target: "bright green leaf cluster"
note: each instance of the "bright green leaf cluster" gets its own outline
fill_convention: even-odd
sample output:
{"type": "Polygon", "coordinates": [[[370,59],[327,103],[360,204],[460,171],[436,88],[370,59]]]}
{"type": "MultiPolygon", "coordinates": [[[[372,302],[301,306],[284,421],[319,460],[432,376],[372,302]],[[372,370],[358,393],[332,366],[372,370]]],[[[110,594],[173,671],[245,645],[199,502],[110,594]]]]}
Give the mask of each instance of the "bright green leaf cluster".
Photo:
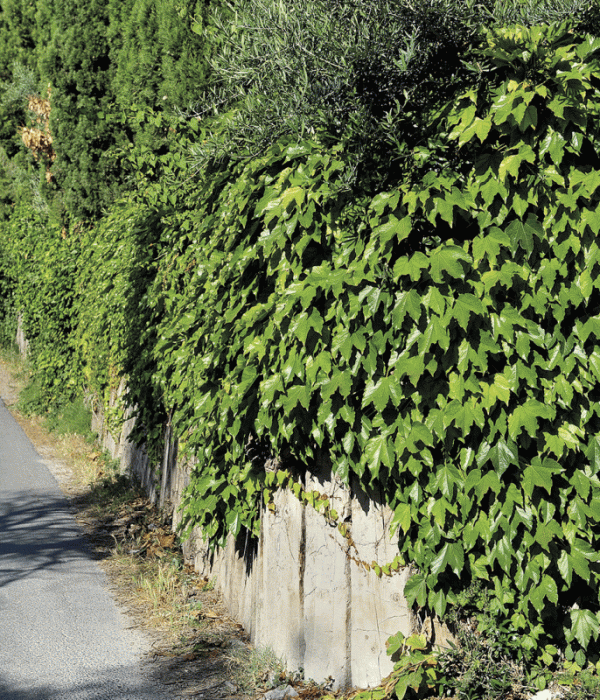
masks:
{"type": "Polygon", "coordinates": [[[508,619],[528,652],[547,639],[565,640],[568,656],[581,659],[598,637],[598,528],[600,404],[596,401],[599,361],[597,205],[600,176],[597,166],[599,41],[588,36],[577,40],[566,25],[490,32],[478,58],[491,76],[440,112],[436,150],[457,145],[467,168],[427,172],[374,197],[340,188],[350,164],[342,146],[325,151],[317,140],[290,145],[280,141],[263,156],[205,179],[195,226],[186,236],[174,231],[157,277],[166,310],[155,352],[162,390],[196,466],[184,508],[188,525],[197,524],[218,540],[244,526],[255,531],[264,473],[248,446],[260,443],[265,463],[276,456],[288,464],[307,465],[325,453],[340,478],[381,487],[394,511],[403,555],[420,569],[405,588],[409,601],[443,615],[460,588],[479,578],[493,591],[492,613],[508,619]]]}

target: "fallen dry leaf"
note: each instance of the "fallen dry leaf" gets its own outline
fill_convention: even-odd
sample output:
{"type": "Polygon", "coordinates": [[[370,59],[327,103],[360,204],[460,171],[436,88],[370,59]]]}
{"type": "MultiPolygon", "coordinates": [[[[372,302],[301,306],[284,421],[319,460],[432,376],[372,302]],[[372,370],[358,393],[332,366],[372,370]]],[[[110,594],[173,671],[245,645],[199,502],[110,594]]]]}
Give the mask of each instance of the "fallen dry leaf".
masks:
{"type": "Polygon", "coordinates": [[[213,611],[204,611],[206,612],[201,612],[200,611],[199,616],[212,619],[220,619],[222,616],[218,614],[213,611]]]}
{"type": "Polygon", "coordinates": [[[172,547],[175,542],[175,538],[174,534],[167,535],[159,534],[158,537],[158,541],[162,547],[172,547]]]}

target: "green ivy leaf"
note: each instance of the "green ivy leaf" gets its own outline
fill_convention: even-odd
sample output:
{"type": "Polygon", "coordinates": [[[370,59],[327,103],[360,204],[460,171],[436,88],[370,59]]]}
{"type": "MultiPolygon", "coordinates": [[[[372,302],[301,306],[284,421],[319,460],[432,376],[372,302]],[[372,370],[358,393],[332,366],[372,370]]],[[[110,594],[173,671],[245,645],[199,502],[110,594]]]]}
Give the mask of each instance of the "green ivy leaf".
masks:
{"type": "Polygon", "coordinates": [[[554,460],[546,459],[542,462],[539,458],[534,458],[531,464],[524,469],[523,476],[523,487],[528,496],[532,496],[534,487],[537,486],[544,489],[549,495],[552,491],[553,479],[554,475],[563,471],[562,467],[554,460]]]}
{"type": "Polygon", "coordinates": [[[416,573],[409,578],[404,588],[404,596],[407,602],[407,604],[410,608],[415,602],[421,607],[425,607],[427,600],[427,596],[428,590],[424,576],[420,573],[416,573]]]}
{"type": "Polygon", "coordinates": [[[367,443],[365,451],[368,467],[371,474],[372,480],[376,478],[379,472],[380,465],[383,464],[391,468],[395,458],[393,444],[386,435],[379,435],[370,439],[367,443]]]}
{"type": "Polygon", "coordinates": [[[454,500],[455,487],[462,482],[460,473],[456,468],[450,465],[444,465],[436,471],[434,479],[434,488],[438,489],[445,497],[451,501],[454,500]]]}
{"type": "Polygon", "coordinates": [[[594,474],[600,473],[600,436],[596,435],[591,438],[585,451],[585,455],[589,462],[594,474]]]}
{"type": "Polygon", "coordinates": [[[365,407],[372,403],[379,412],[384,410],[390,398],[389,383],[389,377],[382,377],[376,382],[370,379],[367,383],[363,397],[362,406],[365,407]]]}
{"type": "Polygon", "coordinates": [[[485,314],[485,309],[480,299],[471,294],[460,294],[455,302],[454,311],[455,316],[462,328],[466,330],[468,325],[471,314],[477,316],[481,316],[485,314]]]}
{"type": "Polygon", "coordinates": [[[544,609],[546,599],[553,603],[558,603],[558,591],[555,581],[549,576],[544,576],[539,585],[531,589],[529,594],[529,598],[533,606],[540,612],[544,609]]]}
{"type": "Polygon", "coordinates": [[[548,407],[536,400],[530,399],[523,405],[517,406],[509,418],[508,425],[511,439],[516,440],[523,428],[529,436],[536,437],[539,429],[538,422],[539,418],[552,418],[552,410],[548,407]]]}
{"type": "Polygon", "coordinates": [[[489,457],[498,476],[501,477],[508,469],[512,465],[519,466],[518,449],[515,443],[510,439],[507,443],[503,438],[499,438],[494,446],[489,453],[489,457]]]}
{"type": "Polygon", "coordinates": [[[392,533],[396,531],[399,526],[405,534],[408,532],[412,524],[411,506],[405,503],[401,503],[396,506],[390,527],[392,533]]]}
{"type": "Polygon", "coordinates": [[[464,567],[464,551],[462,545],[457,542],[447,542],[437,556],[432,560],[431,567],[431,572],[435,575],[442,573],[449,565],[456,575],[460,576],[464,567]]]}
{"type": "Polygon", "coordinates": [[[591,611],[583,609],[570,610],[571,624],[571,630],[574,636],[581,645],[583,649],[587,649],[591,638],[597,639],[600,631],[599,623],[597,618],[591,611]]]}
{"type": "Polygon", "coordinates": [[[531,253],[534,248],[534,242],[536,238],[542,239],[544,235],[544,230],[542,225],[533,215],[529,215],[525,222],[517,219],[507,227],[506,232],[510,237],[513,250],[515,253],[519,246],[523,248],[527,253],[531,253]]]}
{"type": "Polygon", "coordinates": [[[439,283],[444,281],[444,274],[451,278],[463,278],[465,273],[465,269],[461,263],[461,261],[465,263],[467,268],[472,262],[472,258],[463,249],[453,245],[444,245],[434,251],[431,256],[430,261],[430,273],[433,280],[439,283]]]}
{"type": "Polygon", "coordinates": [[[571,587],[573,568],[570,561],[567,552],[563,550],[558,560],[557,565],[561,575],[567,586],[571,587]]]}
{"type": "Polygon", "coordinates": [[[444,617],[447,607],[447,598],[443,590],[440,589],[436,590],[432,590],[429,592],[428,601],[429,607],[433,609],[436,615],[440,618],[444,617]]]}

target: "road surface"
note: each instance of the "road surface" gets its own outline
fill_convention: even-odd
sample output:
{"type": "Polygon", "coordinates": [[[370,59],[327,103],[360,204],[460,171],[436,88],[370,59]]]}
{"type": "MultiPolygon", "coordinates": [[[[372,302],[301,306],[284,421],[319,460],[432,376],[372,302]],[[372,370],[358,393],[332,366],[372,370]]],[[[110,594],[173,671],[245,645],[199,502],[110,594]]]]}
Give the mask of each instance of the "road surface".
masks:
{"type": "Polygon", "coordinates": [[[0,400],[0,700],[172,700],[144,674],[140,659],[148,644],[140,633],[128,628],[129,620],[117,608],[109,593],[104,575],[89,553],[81,530],[73,518],[66,500],[53,477],[17,423],[0,400]]]}

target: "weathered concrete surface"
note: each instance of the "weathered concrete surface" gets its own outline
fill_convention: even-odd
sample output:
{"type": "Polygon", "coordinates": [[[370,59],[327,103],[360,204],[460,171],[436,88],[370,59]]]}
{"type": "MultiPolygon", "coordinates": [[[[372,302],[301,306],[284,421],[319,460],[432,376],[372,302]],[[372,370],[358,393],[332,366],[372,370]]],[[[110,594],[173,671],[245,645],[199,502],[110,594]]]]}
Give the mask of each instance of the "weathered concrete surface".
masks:
{"type": "MultiPolygon", "coordinates": [[[[351,661],[354,685],[362,687],[372,684],[372,678],[384,678],[392,670],[392,665],[385,651],[385,640],[400,630],[406,635],[414,631],[414,622],[403,596],[404,586],[410,574],[409,566],[392,577],[383,576],[379,578],[363,567],[352,566],[351,593],[352,600],[361,602],[351,607],[353,638],[351,661]]],[[[372,494],[370,498],[356,486],[352,503],[352,530],[358,559],[365,562],[391,563],[398,552],[397,537],[389,538],[389,531],[392,514],[390,509],[381,504],[381,499],[372,494]]]]}
{"type": "MultiPolygon", "coordinates": [[[[397,542],[388,536],[392,513],[375,494],[366,494],[354,483],[352,490],[337,481],[327,464],[320,464],[305,479],[304,487],[327,495],[351,535],[345,538],[311,507],[303,504],[290,492],[279,491],[275,496],[273,512],[264,508],[258,544],[243,533],[235,540],[231,537],[223,549],[211,553],[196,530],[184,546],[184,553],[200,573],[216,580],[231,614],[244,625],[256,646],[271,646],[291,669],[303,668],[306,677],[321,681],[333,676],[336,687],[373,686],[390,673],[394,665],[385,653],[385,640],[400,629],[407,635],[414,630],[414,622],[403,595],[409,569],[381,579],[358,562],[386,564],[392,561],[397,553],[397,542]]],[[[176,462],[177,450],[169,425],[164,429],[167,447],[159,470],[153,470],[145,453],[128,442],[134,419],[127,420],[119,436],[111,435],[100,414],[96,412],[94,424],[114,458],[120,459],[122,472],[130,472],[139,480],[150,497],[173,511],[174,527],[179,521],[178,508],[183,490],[189,482],[189,468],[176,462]]],[[[120,387],[113,400],[118,401],[124,387],[120,387]]]]}
{"type": "Polygon", "coordinates": [[[306,658],[306,636],[303,618],[304,614],[305,568],[306,557],[305,546],[305,507],[291,494],[279,490],[274,497],[274,512],[267,509],[263,512],[257,558],[254,564],[257,570],[255,588],[255,598],[260,601],[260,608],[257,612],[256,633],[258,639],[269,639],[268,645],[272,646],[292,669],[304,667],[306,658]],[[273,620],[286,620],[287,625],[273,625],[273,620]]]}
{"type": "Polygon", "coordinates": [[[27,357],[29,347],[29,343],[26,338],[24,333],[23,328],[22,316],[19,314],[17,318],[17,328],[15,341],[19,349],[20,354],[23,358],[27,357]]]}
{"type": "MultiPolygon", "coordinates": [[[[340,687],[352,686],[351,651],[352,644],[351,607],[354,603],[351,596],[351,561],[347,540],[341,536],[336,528],[327,525],[323,515],[307,505],[304,520],[304,584],[303,627],[306,647],[304,666],[309,677],[321,680],[331,676],[340,687]]],[[[331,479],[328,468],[320,465],[313,474],[307,474],[305,487],[308,492],[315,491],[328,496],[333,509],[342,514],[349,510],[350,492],[331,479]]],[[[286,527],[297,527],[299,523],[288,523],[286,527]]]]}

